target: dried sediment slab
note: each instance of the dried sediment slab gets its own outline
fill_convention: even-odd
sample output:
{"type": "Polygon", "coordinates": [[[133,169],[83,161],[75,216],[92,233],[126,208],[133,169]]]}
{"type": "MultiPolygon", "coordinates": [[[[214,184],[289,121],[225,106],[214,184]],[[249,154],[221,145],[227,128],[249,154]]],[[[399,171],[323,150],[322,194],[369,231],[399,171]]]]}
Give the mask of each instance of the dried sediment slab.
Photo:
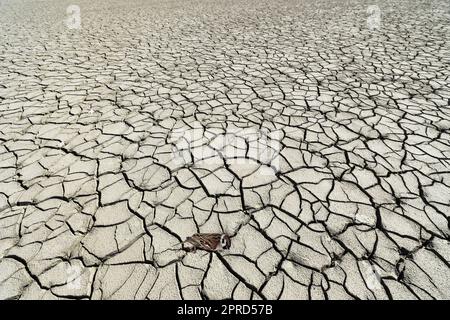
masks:
{"type": "Polygon", "coordinates": [[[248,1],[240,0],[62,1],[0,0],[0,294],[0,299],[450,299],[450,171],[449,6],[448,1],[380,1],[368,11],[370,3],[357,1],[315,0],[248,1]],[[179,251],[180,241],[197,232],[225,232],[233,236],[230,250],[217,253],[179,251]],[[71,10],[65,11],[74,3],[80,10],[71,10]]]}

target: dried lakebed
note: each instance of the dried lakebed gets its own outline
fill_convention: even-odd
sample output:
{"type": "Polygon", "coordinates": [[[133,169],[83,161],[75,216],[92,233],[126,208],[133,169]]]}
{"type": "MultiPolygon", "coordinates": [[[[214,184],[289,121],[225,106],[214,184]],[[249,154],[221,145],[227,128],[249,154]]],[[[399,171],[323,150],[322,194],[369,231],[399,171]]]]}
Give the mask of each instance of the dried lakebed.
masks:
{"type": "Polygon", "coordinates": [[[0,0],[0,268],[0,299],[366,299],[450,299],[450,174],[449,3],[445,1],[377,1],[379,16],[366,1],[308,0],[91,1],[62,1],[0,0]],[[224,232],[231,236],[231,248],[218,252],[180,251],[178,243],[195,233],[224,232]]]}

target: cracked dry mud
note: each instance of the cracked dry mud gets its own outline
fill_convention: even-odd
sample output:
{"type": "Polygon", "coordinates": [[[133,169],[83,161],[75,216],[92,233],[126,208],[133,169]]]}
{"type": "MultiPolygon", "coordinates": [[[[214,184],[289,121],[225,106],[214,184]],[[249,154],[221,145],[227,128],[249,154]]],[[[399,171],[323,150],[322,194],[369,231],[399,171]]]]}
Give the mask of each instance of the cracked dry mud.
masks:
{"type": "Polygon", "coordinates": [[[449,3],[445,1],[377,1],[381,14],[381,29],[370,30],[366,23],[368,2],[327,0],[279,1],[216,0],[174,1],[49,1],[0,1],[0,299],[180,299],[450,299],[450,248],[449,244],[450,174],[449,3]],[[232,142],[219,142],[227,133],[246,129],[278,134],[277,167],[251,156],[248,141],[237,136],[232,142]],[[233,237],[231,249],[217,253],[179,251],[178,243],[195,232],[227,232],[233,237]],[[201,160],[175,161],[173,132],[205,151],[201,160]],[[69,29],[64,21],[69,4],[77,4],[81,10],[81,29],[69,29]]]}

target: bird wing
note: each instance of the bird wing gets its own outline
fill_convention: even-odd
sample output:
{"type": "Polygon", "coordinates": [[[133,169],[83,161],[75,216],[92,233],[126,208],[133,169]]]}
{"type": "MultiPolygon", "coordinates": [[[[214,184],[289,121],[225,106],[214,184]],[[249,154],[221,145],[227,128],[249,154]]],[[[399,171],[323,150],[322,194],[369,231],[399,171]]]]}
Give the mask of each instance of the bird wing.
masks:
{"type": "Polygon", "coordinates": [[[220,239],[220,235],[214,234],[196,234],[186,240],[190,242],[190,243],[199,248],[207,250],[215,250],[220,239]]]}

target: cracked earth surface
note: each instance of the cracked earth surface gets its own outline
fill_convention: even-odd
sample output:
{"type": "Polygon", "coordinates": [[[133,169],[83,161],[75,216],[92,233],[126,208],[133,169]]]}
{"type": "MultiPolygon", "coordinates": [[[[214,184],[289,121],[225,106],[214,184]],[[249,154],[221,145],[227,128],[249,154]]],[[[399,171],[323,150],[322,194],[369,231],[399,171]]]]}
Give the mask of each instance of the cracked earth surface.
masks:
{"type": "Polygon", "coordinates": [[[450,299],[450,248],[449,244],[450,174],[449,4],[445,1],[376,1],[381,11],[381,30],[368,30],[366,23],[368,2],[331,0],[277,1],[180,1],[2,1],[0,10],[0,299],[27,299],[179,299],[450,299]],[[228,232],[232,237],[231,249],[217,253],[180,251],[177,243],[196,232],[228,232]],[[223,136],[241,130],[276,133],[280,146],[267,162],[252,156],[249,142],[239,135],[224,144],[223,136]],[[81,29],[68,29],[64,22],[67,6],[75,3],[81,8],[81,29]],[[179,162],[174,154],[174,131],[189,139],[188,160],[179,162]]]}

